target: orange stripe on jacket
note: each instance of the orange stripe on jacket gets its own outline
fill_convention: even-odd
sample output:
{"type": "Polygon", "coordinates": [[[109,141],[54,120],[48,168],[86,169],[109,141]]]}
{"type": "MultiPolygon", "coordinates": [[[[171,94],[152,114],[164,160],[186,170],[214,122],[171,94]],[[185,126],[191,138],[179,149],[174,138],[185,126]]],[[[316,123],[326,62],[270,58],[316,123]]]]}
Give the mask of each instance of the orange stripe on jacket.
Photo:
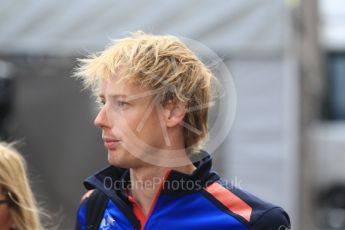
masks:
{"type": "Polygon", "coordinates": [[[133,205],[133,211],[135,215],[139,221],[142,227],[143,226],[144,226],[147,219],[147,218],[144,214],[140,206],[131,195],[128,195],[129,202],[130,201],[133,205]]]}
{"type": "Polygon", "coordinates": [[[86,192],[83,196],[80,201],[80,204],[90,197],[90,196],[94,190],[90,190],[86,192]]]}
{"type": "Polygon", "coordinates": [[[216,182],[206,188],[206,191],[213,195],[214,197],[224,205],[231,211],[236,214],[241,216],[249,222],[250,220],[251,215],[252,211],[252,207],[251,207],[241,199],[233,193],[218,183],[216,182]]]}

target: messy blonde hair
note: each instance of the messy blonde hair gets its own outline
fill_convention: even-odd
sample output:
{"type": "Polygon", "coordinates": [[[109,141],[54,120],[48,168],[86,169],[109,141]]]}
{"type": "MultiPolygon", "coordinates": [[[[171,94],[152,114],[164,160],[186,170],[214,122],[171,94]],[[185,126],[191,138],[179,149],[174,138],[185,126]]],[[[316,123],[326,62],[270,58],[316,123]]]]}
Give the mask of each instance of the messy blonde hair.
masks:
{"type": "Polygon", "coordinates": [[[190,49],[177,38],[173,36],[158,36],[144,33],[139,31],[126,38],[115,40],[113,44],[100,53],[91,55],[84,59],[79,59],[79,66],[76,70],[74,76],[81,78],[84,84],[85,88],[91,88],[95,94],[98,94],[98,86],[101,79],[113,77],[122,65],[126,67],[126,74],[120,78],[148,88],[154,90],[162,105],[172,100],[176,102],[181,102],[186,104],[187,110],[183,126],[184,144],[188,153],[193,152],[201,148],[201,144],[208,134],[208,105],[210,101],[210,89],[211,81],[216,79],[211,72],[190,49]]]}
{"type": "Polygon", "coordinates": [[[7,196],[10,202],[9,204],[11,217],[13,220],[15,225],[15,229],[22,230],[37,230],[42,229],[39,216],[40,212],[31,190],[27,176],[26,170],[26,164],[23,158],[10,144],[0,143],[0,190],[3,194],[7,196]]]}

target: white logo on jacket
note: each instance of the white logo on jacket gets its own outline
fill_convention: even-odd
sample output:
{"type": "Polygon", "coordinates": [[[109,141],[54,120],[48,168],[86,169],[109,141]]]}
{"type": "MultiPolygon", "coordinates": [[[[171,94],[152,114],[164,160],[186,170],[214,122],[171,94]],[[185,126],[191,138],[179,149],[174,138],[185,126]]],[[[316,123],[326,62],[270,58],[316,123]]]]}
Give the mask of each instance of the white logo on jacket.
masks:
{"type": "Polygon", "coordinates": [[[116,224],[116,220],[113,219],[110,215],[106,214],[105,214],[100,225],[100,229],[104,230],[111,229],[112,226],[113,228],[116,224]]]}

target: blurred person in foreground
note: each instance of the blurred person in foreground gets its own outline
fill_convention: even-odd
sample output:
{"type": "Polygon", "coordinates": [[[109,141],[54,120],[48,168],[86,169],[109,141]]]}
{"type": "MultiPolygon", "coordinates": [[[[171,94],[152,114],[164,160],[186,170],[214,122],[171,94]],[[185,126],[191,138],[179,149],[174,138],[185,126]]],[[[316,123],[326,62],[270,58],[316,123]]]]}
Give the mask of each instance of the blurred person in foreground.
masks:
{"type": "Polygon", "coordinates": [[[177,38],[172,36],[157,36],[138,32],[117,41],[101,53],[80,60],[80,64],[75,73],[76,77],[81,78],[86,88],[91,88],[100,103],[100,110],[94,122],[96,126],[102,130],[102,138],[108,153],[109,166],[86,179],[83,184],[89,191],[83,197],[78,211],[76,229],[245,229],[279,230],[291,228],[288,214],[281,208],[266,202],[234,186],[220,177],[217,173],[211,170],[212,160],[209,154],[200,148],[208,133],[208,106],[211,94],[210,90],[212,81],[217,81],[210,70],[200,61],[196,55],[177,38]]]}
{"type": "Polygon", "coordinates": [[[0,230],[38,230],[42,229],[39,216],[40,212],[38,208],[32,192],[29,183],[26,171],[26,164],[24,159],[14,148],[9,145],[4,143],[0,143],[0,230]]]}

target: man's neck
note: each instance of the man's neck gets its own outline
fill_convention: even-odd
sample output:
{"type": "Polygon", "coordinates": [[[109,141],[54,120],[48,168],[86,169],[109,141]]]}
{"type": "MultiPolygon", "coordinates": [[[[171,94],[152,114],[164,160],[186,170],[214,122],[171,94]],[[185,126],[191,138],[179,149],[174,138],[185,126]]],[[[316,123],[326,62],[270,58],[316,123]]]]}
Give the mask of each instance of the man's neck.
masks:
{"type": "Polygon", "coordinates": [[[190,161],[190,164],[184,166],[171,168],[149,165],[147,165],[136,168],[131,168],[130,171],[131,190],[129,192],[135,200],[140,206],[145,216],[149,214],[148,213],[158,191],[160,187],[163,182],[165,176],[170,169],[175,170],[183,173],[190,174],[197,168],[190,161]]]}

